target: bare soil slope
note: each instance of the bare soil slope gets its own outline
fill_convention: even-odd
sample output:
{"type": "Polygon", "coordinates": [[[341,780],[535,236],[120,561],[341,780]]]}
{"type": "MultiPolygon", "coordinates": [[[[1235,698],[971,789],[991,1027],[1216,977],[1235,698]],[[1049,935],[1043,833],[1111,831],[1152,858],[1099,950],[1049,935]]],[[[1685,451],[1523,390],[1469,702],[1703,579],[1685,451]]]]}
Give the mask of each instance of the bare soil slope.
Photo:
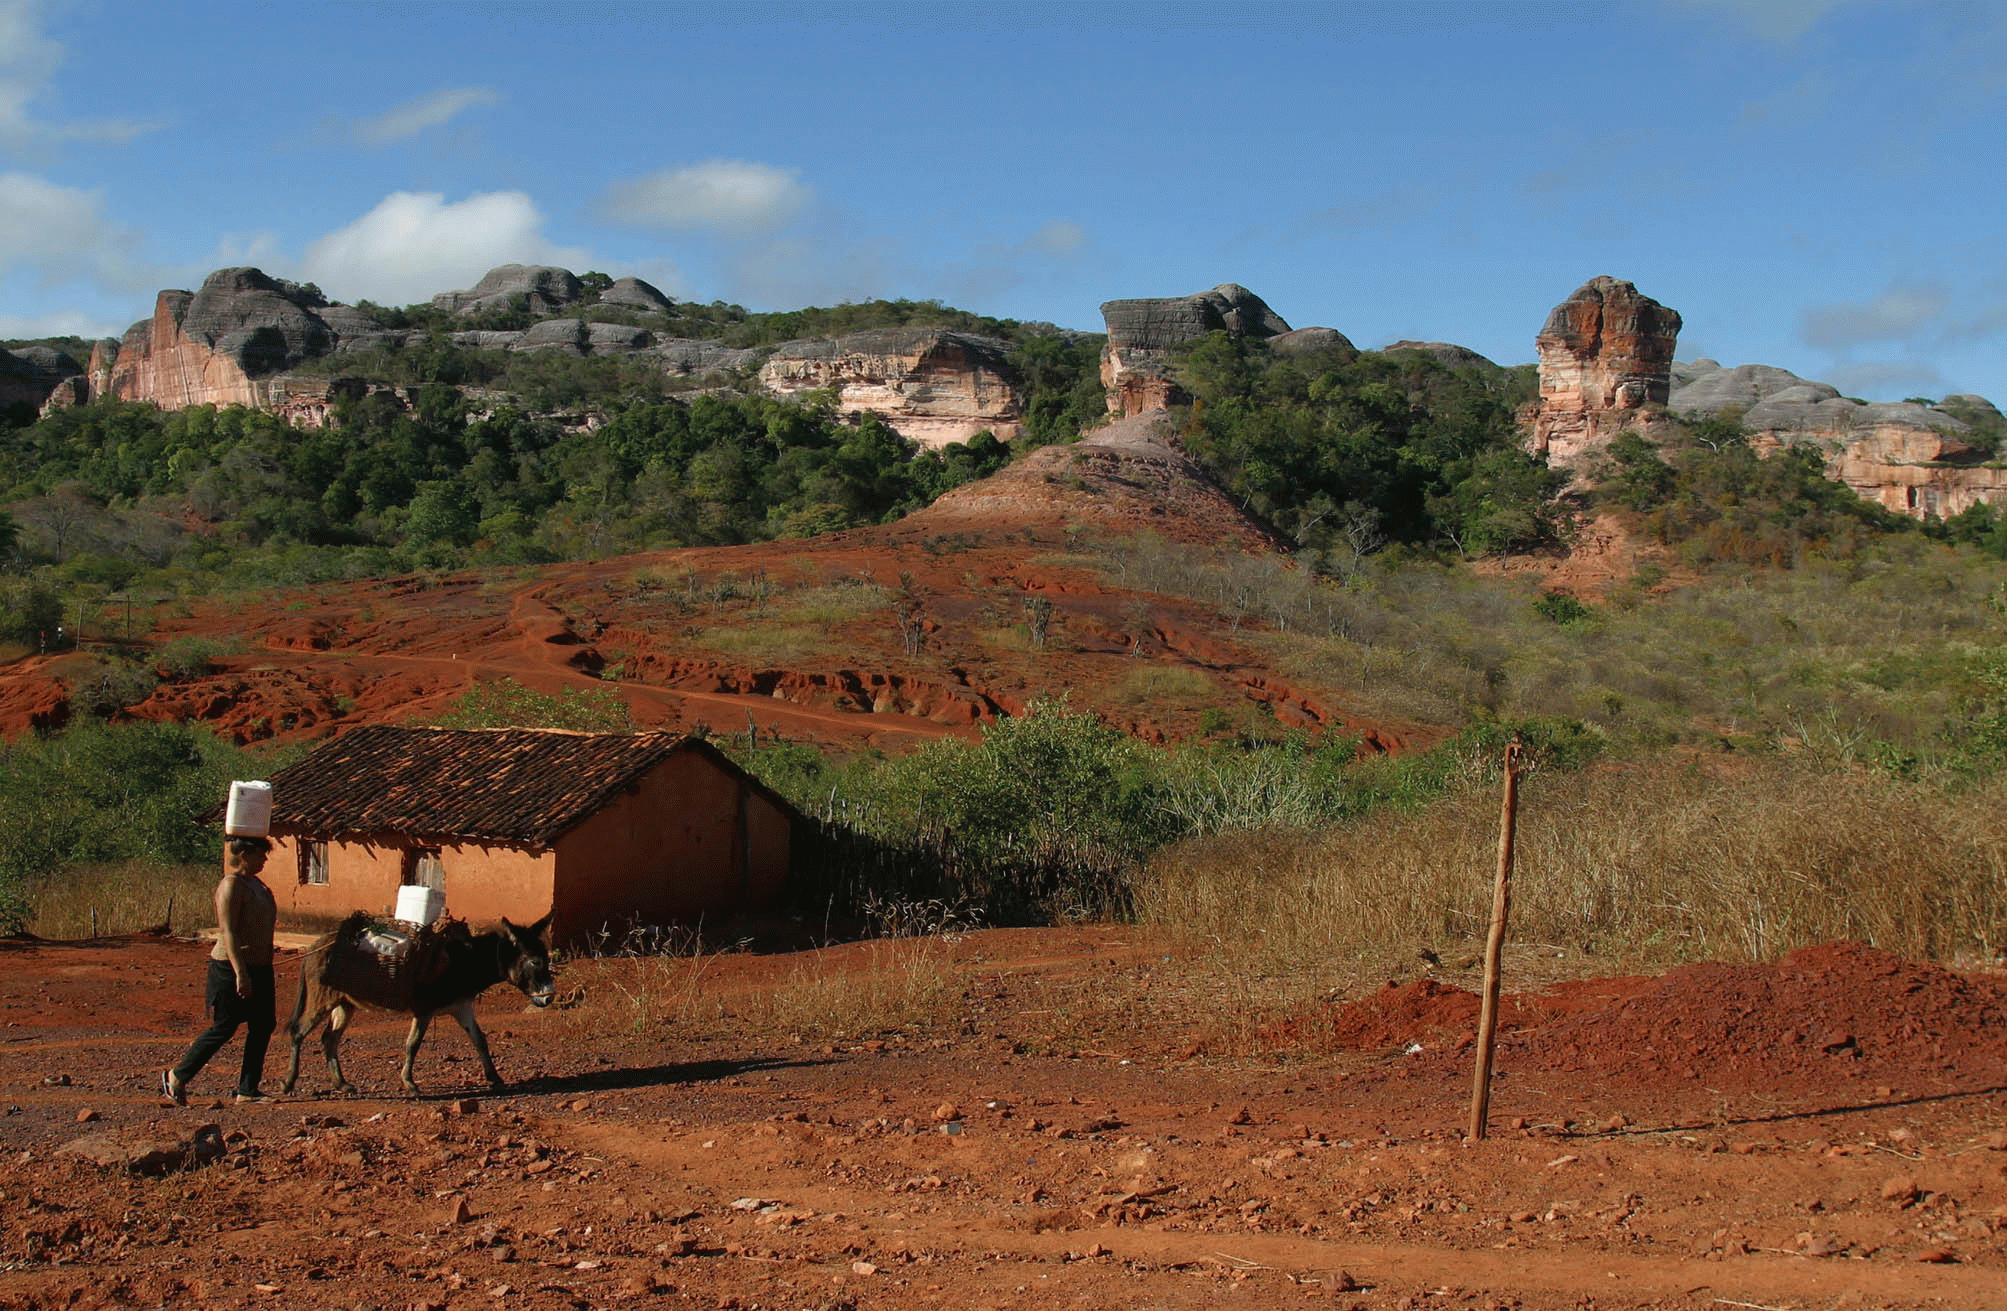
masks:
{"type": "MultiPolygon", "coordinates": [[[[478,680],[508,677],[537,689],[614,688],[642,727],[774,732],[796,740],[897,749],[1022,711],[1035,698],[1061,695],[1150,740],[1191,733],[1206,708],[1225,709],[1231,721],[1357,735],[1368,750],[1396,750],[1439,737],[1429,726],[1373,720],[1348,707],[1343,688],[1307,687],[1279,675],[1215,613],[1189,601],[1111,585],[1086,546],[1095,537],[1150,531],[1175,539],[1269,550],[1260,532],[1145,420],[1114,424],[1075,446],[1049,448],[894,525],[799,541],[650,553],[595,562],[435,578],[396,578],[205,601],[184,616],[161,616],[142,651],[184,635],[237,642],[208,673],[167,683],[128,712],[137,718],[205,722],[239,741],[324,735],[340,724],[434,718],[478,680]],[[1049,606],[1044,645],[1034,639],[1033,614],[1049,606]],[[898,621],[903,601],[916,639],[898,621]]],[[[0,665],[0,734],[60,724],[69,712],[61,677],[75,656],[0,665]]]]}

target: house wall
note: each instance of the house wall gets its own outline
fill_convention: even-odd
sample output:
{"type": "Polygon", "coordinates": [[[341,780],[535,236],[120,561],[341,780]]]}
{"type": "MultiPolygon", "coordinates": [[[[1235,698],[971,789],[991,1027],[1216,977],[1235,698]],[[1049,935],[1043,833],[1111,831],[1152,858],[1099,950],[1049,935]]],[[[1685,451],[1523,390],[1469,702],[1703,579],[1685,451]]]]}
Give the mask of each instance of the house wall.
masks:
{"type": "MultiPolygon", "coordinates": [[[[274,891],[282,924],[301,929],[329,926],[356,910],[389,916],[402,880],[404,851],[434,844],[397,835],[329,840],[329,882],[320,886],[300,883],[299,836],[274,829],[272,852],[262,878],[274,891]]],[[[551,909],[555,861],[554,853],[496,844],[441,842],[439,846],[444,874],[446,913],[471,923],[489,924],[505,916],[516,923],[532,923],[551,909]]]]}
{"type": "Polygon", "coordinates": [[[792,827],[787,813],[698,750],[685,750],[671,756],[557,842],[554,936],[559,939],[639,922],[697,919],[701,915],[756,910],[773,904],[786,884],[792,827]]]}

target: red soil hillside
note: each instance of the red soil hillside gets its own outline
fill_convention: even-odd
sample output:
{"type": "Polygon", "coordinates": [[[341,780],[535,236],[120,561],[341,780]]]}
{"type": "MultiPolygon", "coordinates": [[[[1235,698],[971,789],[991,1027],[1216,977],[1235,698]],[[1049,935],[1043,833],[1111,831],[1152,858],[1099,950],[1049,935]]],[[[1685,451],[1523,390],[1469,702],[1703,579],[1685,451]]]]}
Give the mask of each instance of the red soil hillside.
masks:
{"type": "MultiPolygon", "coordinates": [[[[617,689],[640,726],[777,733],[790,739],[899,749],[1021,711],[1040,696],[1060,696],[1152,741],[1193,733],[1209,708],[1242,723],[1357,735],[1368,750],[1393,750],[1437,739],[1439,729],[1368,719],[1346,705],[1341,689],[1303,687],[1264,664],[1258,649],[1204,604],[1116,585],[1095,545],[1148,532],[1165,539],[1269,550],[1268,540],[1145,419],[1114,424],[1074,447],[1048,448],[893,525],[801,541],[669,551],[541,568],[374,580],[199,602],[186,617],[157,618],[149,644],[197,635],[234,643],[207,674],[167,682],[127,712],[137,718],[202,721],[239,741],[325,735],[341,723],[433,719],[477,681],[507,677],[546,692],[568,687],[617,689]],[[1038,647],[1030,630],[1043,612],[1048,640],[1038,647]],[[917,650],[897,617],[909,608],[917,650]]],[[[63,721],[61,666],[34,659],[0,667],[0,733],[63,721]]]]}

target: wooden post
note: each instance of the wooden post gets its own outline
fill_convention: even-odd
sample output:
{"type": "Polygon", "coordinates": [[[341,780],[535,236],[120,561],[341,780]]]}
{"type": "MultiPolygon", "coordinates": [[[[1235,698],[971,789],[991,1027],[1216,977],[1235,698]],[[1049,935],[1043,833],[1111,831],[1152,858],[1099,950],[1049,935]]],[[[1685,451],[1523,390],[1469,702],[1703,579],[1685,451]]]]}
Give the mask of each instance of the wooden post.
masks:
{"type": "Polygon", "coordinates": [[[1469,1132],[1472,1141],[1486,1138],[1498,1006],[1501,990],[1501,961],[1510,901],[1509,882],[1512,869],[1515,837],[1517,776],[1521,747],[1516,738],[1505,749],[1502,810],[1492,918],[1486,948],[1484,985],[1477,1037],[1476,1060],[1469,1132]]]}

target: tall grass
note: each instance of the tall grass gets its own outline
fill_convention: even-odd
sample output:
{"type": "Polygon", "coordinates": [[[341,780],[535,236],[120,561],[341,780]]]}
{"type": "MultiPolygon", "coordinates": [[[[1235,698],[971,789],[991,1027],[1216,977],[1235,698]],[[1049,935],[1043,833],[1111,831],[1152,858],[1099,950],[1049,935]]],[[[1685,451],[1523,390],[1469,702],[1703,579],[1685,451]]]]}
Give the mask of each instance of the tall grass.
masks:
{"type": "Polygon", "coordinates": [[[173,929],[184,932],[214,923],[212,896],[221,868],[213,864],[162,864],[139,860],[77,865],[30,879],[24,889],[26,902],[32,908],[23,927],[38,937],[60,940],[141,932],[168,924],[171,907],[173,929]]]}
{"type": "MultiPolygon", "coordinates": [[[[1523,785],[1511,936],[1644,966],[1693,959],[1762,959],[1820,940],[1855,939],[1915,957],[1992,959],[2007,948],[2007,779],[1966,787],[1901,782],[1861,770],[1832,771],[1773,759],[1760,768],[1723,771],[1666,761],[1530,776],[1523,785]]],[[[1134,901],[1140,921],[1228,972],[1301,977],[1308,992],[1345,960],[1428,946],[1444,952],[1477,943],[1488,921],[1498,819],[1495,789],[1466,786],[1419,810],[1383,808],[1352,822],[1315,829],[1245,831],[1183,842],[1163,851],[1138,877],[1134,901]]]]}

